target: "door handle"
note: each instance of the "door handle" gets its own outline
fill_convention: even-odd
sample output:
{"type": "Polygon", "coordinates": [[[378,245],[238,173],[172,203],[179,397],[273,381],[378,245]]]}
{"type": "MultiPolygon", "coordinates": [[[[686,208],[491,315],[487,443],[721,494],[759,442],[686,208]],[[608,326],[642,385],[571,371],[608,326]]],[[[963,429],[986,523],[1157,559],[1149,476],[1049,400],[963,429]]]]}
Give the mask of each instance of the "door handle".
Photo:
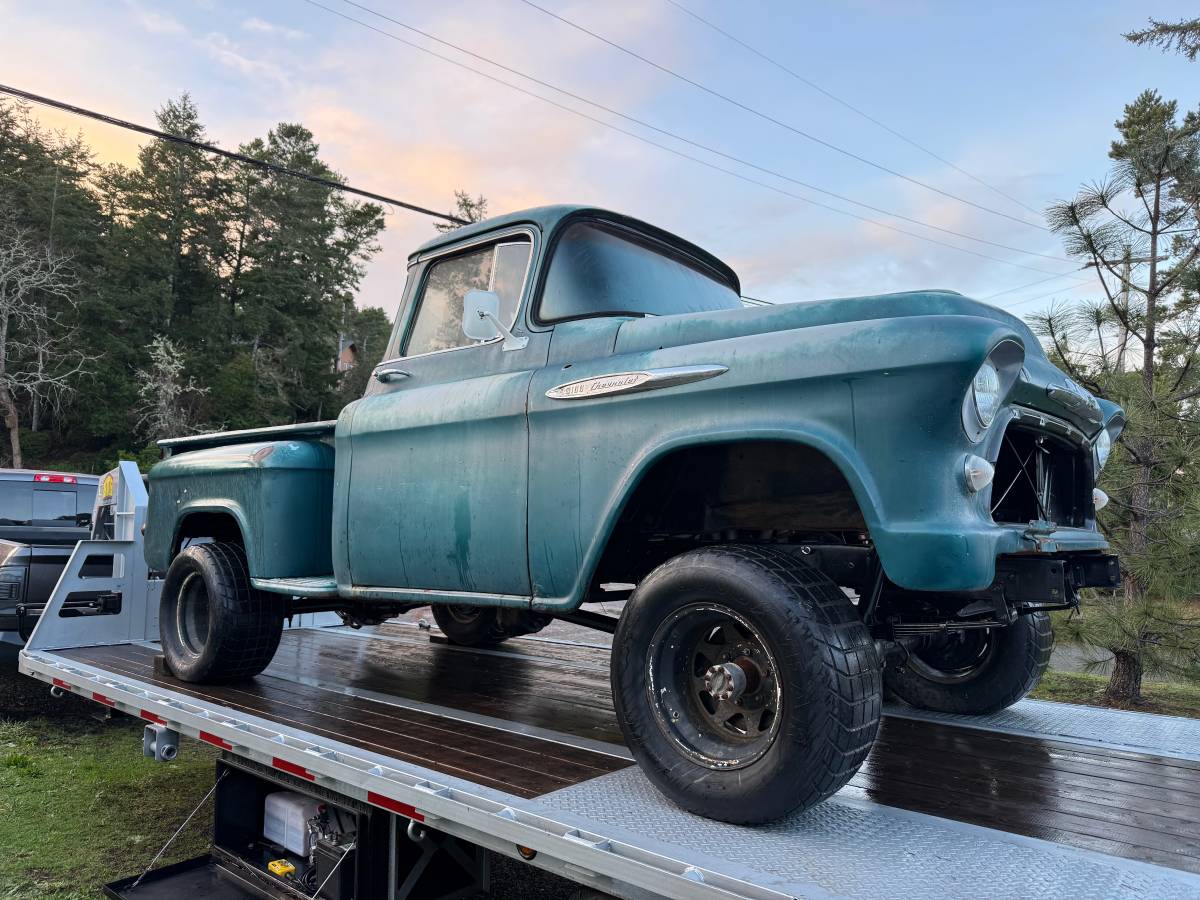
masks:
{"type": "Polygon", "coordinates": [[[411,372],[393,368],[387,368],[385,369],[377,370],[374,374],[375,379],[382,383],[388,383],[405,378],[411,377],[411,372]]]}

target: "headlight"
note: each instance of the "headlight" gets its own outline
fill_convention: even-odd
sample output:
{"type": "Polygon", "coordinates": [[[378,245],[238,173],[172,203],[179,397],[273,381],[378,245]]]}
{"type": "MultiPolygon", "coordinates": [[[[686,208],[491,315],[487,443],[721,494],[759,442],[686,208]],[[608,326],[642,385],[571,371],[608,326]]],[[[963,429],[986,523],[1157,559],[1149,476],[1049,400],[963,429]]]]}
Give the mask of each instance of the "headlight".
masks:
{"type": "Polygon", "coordinates": [[[1107,429],[1100,432],[1095,441],[1094,448],[1096,467],[1097,473],[1103,468],[1108,460],[1111,451],[1112,441],[1109,433],[1107,429]]]}
{"type": "Polygon", "coordinates": [[[976,415],[981,425],[986,428],[992,423],[999,408],[1001,392],[999,375],[994,365],[989,361],[985,361],[975,375],[972,384],[972,390],[976,415]]]}
{"type": "Polygon", "coordinates": [[[1001,404],[1020,376],[1024,360],[1024,348],[1015,339],[1004,339],[993,347],[974,374],[962,396],[961,407],[961,423],[966,437],[973,443],[981,442],[1001,413],[1001,404]]]}

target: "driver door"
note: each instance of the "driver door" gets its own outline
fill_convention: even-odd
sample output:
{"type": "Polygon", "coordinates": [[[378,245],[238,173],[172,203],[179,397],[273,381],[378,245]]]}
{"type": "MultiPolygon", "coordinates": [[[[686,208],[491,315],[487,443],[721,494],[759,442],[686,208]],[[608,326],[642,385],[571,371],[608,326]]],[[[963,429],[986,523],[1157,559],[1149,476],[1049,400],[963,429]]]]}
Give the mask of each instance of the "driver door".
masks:
{"type": "Polygon", "coordinates": [[[491,290],[500,297],[500,319],[516,332],[526,335],[519,313],[530,279],[534,235],[523,228],[483,243],[451,251],[418,264],[415,289],[389,356],[375,371],[376,383],[354,408],[349,437],[350,464],[346,529],[352,585],[402,599],[433,591],[447,595],[531,595],[526,534],[528,479],[527,395],[533,371],[545,365],[549,335],[532,333],[522,349],[508,349],[501,338],[475,343],[463,333],[463,299],[469,290],[491,290]]]}

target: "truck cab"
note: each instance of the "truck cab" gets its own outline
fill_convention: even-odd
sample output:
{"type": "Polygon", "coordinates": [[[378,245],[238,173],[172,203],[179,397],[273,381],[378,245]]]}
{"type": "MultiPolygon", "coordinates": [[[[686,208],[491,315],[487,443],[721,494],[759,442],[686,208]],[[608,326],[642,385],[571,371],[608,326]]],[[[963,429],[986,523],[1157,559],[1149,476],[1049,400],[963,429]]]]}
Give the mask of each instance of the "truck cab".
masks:
{"type": "Polygon", "coordinates": [[[164,572],[163,645],[177,674],[196,680],[253,676],[271,660],[283,615],[332,608],[354,624],[370,624],[427,603],[450,639],[479,645],[530,632],[597,599],[628,599],[620,620],[595,624],[615,631],[612,692],[630,747],[667,795],[699,813],[756,822],[827,797],[858,768],[877,729],[883,678],[907,702],[951,712],[988,713],[1024,697],[1046,668],[1052,640],[1047,612],[1074,607],[1082,587],[1115,588],[1120,571],[1096,525],[1096,478],[1125,422],[1120,408],[1090,395],[1053,366],[1019,318],[946,290],[747,308],[734,270],[697,246],[645,223],[596,208],[555,206],[505,216],[446,233],[413,253],[392,339],[368,389],[336,421],[163,441],[169,457],[152,471],[147,561],[164,572]]]}

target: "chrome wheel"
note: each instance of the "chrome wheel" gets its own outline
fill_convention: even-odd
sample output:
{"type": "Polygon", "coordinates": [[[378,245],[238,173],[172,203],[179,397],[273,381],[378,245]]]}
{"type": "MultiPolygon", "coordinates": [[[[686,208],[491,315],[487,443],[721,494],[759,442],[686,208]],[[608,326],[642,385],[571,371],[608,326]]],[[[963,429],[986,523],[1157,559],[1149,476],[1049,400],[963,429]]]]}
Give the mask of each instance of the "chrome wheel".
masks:
{"type": "Polygon", "coordinates": [[[779,729],[783,690],[773,650],[756,628],[732,610],[717,603],[697,603],[680,608],[661,623],[650,640],[647,679],[652,708],[660,726],[685,754],[700,764],[713,769],[732,769],[747,766],[763,756],[774,742],[779,729]]]}
{"type": "Polygon", "coordinates": [[[186,651],[194,656],[199,656],[204,650],[209,638],[210,622],[209,596],[202,577],[198,574],[193,573],[188,575],[180,588],[179,601],[176,608],[176,629],[181,644],[186,651]]]}

